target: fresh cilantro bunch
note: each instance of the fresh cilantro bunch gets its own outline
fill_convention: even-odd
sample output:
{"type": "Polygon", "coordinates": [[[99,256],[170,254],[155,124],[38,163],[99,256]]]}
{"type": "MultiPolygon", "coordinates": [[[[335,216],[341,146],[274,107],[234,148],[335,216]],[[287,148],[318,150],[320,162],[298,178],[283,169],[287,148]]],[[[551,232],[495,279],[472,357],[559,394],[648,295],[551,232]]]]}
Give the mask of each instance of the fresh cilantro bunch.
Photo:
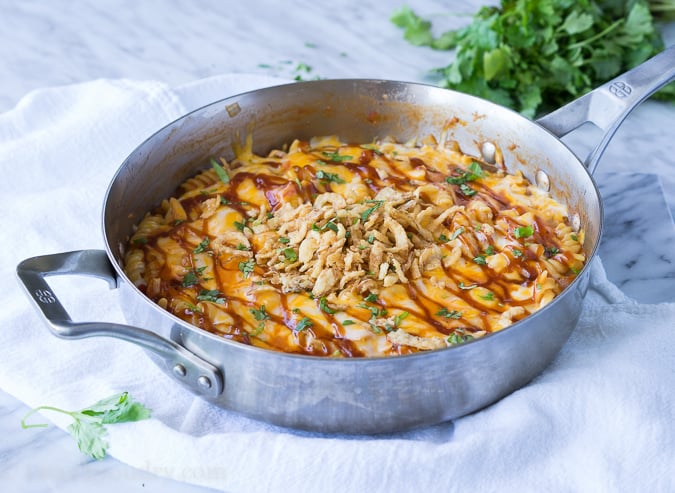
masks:
{"type": "MultiPolygon", "coordinates": [[[[404,36],[410,43],[442,50],[456,49],[454,61],[446,67],[438,69],[444,87],[472,94],[512,108],[529,117],[559,107],[646,60],[663,49],[663,40],[653,21],[648,1],[642,0],[607,0],[601,1],[579,0],[502,0],[499,7],[484,6],[474,15],[472,23],[461,29],[446,32],[435,38],[431,31],[432,24],[405,6],[390,18],[394,24],[404,29],[404,36]]],[[[667,87],[659,93],[662,98],[675,99],[674,87],[667,87]]]]}
{"type": "Polygon", "coordinates": [[[27,418],[36,413],[43,410],[58,412],[71,416],[74,421],[67,428],[69,432],[76,440],[80,451],[96,459],[102,459],[105,455],[109,444],[106,439],[107,433],[105,425],[117,423],[139,421],[150,417],[150,412],[146,407],[129,397],[129,393],[125,392],[99,401],[87,408],[77,411],[67,411],[59,408],[48,406],[41,406],[33,409],[25,415],[21,422],[22,428],[46,427],[48,424],[26,424],[27,418]]]}

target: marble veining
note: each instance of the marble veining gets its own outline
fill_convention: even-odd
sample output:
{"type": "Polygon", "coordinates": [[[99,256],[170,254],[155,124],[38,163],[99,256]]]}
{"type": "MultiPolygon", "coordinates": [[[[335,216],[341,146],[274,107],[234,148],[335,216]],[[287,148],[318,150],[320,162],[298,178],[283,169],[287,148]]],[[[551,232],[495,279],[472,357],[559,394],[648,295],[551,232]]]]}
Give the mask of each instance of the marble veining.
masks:
{"type": "Polygon", "coordinates": [[[624,293],[642,303],[655,303],[665,301],[673,301],[673,287],[675,287],[675,254],[672,247],[675,242],[675,228],[664,227],[671,219],[662,194],[658,175],[638,173],[607,173],[596,176],[603,201],[605,219],[603,236],[599,250],[599,254],[610,278],[624,293]]]}
{"type": "MultiPolygon", "coordinates": [[[[431,68],[448,64],[450,54],[410,46],[389,20],[392,11],[406,2],[361,0],[292,0],[285,2],[249,0],[245,2],[133,0],[77,1],[56,0],[49,2],[0,0],[3,25],[0,35],[0,112],[8,111],[30,90],[103,78],[157,79],[173,86],[222,73],[253,73],[290,78],[318,78],[367,77],[432,82],[431,68]]],[[[675,109],[672,105],[647,101],[627,119],[605,152],[596,177],[605,205],[605,234],[599,251],[610,279],[627,294],[641,302],[675,301],[675,255],[671,246],[675,240],[672,218],[675,212],[675,109]]],[[[68,435],[54,427],[43,430],[22,430],[19,422],[28,409],[14,398],[0,390],[0,484],[3,491],[18,493],[52,491],[85,492],[94,491],[195,492],[208,490],[171,481],[111,460],[91,461],[79,453],[68,435]]],[[[469,17],[446,15],[448,11],[471,14],[482,2],[475,0],[452,4],[438,0],[407,2],[423,16],[434,16],[436,30],[440,31],[467,23],[469,17]]],[[[589,148],[594,135],[581,132],[569,139],[570,145],[589,148]]],[[[672,26],[665,26],[666,39],[674,39],[672,26]]]]}

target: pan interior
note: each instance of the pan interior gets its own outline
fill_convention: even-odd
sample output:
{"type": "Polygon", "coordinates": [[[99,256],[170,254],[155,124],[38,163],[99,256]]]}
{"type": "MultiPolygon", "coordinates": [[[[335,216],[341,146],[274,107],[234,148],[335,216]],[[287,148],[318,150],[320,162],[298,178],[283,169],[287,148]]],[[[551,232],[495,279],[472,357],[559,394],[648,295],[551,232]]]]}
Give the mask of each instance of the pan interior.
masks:
{"type": "Polygon", "coordinates": [[[429,135],[439,138],[446,131],[447,139],[457,141],[464,153],[481,157],[481,151],[493,144],[502,155],[508,172],[520,171],[531,181],[536,183],[538,174],[545,174],[553,197],[567,204],[570,211],[579,215],[580,225],[586,232],[585,249],[589,259],[600,240],[601,209],[598,192],[589,174],[573,153],[558,139],[540,126],[510,110],[474,97],[428,85],[376,80],[324,80],[290,84],[254,91],[219,101],[190,113],[152,135],[127,158],[113,179],[104,203],[104,233],[108,250],[120,275],[125,277],[121,267],[125,244],[134,227],[145,214],[174,192],[181,182],[207,166],[211,157],[221,156],[229,160],[235,157],[235,149],[251,137],[254,153],[263,154],[296,140],[323,135],[336,135],[347,142],[366,143],[379,138],[391,137],[401,142],[429,135]]]}

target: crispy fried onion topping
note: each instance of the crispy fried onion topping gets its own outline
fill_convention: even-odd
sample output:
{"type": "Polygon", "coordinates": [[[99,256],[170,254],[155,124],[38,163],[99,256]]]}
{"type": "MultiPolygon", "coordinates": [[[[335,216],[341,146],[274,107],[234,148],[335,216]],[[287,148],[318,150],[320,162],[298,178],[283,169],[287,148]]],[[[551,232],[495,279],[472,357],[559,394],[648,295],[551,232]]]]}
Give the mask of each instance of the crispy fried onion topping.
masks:
{"type": "Polygon", "coordinates": [[[443,261],[441,251],[437,243],[438,231],[447,231],[444,221],[464,207],[455,205],[450,194],[432,185],[427,185],[410,192],[403,192],[388,188],[381,189],[372,199],[355,203],[337,193],[325,193],[318,195],[313,203],[292,204],[286,203],[273,213],[273,217],[268,221],[262,246],[255,254],[257,264],[268,266],[267,278],[285,293],[307,291],[318,297],[348,289],[361,293],[377,292],[379,288],[420,278],[423,272],[440,267],[443,261]]]}

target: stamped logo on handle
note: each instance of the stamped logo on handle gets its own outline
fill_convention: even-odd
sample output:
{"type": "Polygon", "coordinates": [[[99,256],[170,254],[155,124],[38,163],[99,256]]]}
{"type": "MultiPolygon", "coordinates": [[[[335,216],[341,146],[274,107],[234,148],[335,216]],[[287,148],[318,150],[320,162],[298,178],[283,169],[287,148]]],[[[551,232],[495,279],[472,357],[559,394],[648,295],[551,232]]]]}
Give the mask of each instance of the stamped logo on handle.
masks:
{"type": "Polygon", "coordinates": [[[624,98],[630,95],[632,91],[632,87],[626,83],[621,81],[618,81],[611,83],[608,89],[610,93],[620,98],[624,98]]]}
{"type": "Polygon", "coordinates": [[[43,290],[39,289],[34,292],[36,298],[40,303],[47,304],[51,304],[56,302],[55,296],[48,290],[43,290]]]}

